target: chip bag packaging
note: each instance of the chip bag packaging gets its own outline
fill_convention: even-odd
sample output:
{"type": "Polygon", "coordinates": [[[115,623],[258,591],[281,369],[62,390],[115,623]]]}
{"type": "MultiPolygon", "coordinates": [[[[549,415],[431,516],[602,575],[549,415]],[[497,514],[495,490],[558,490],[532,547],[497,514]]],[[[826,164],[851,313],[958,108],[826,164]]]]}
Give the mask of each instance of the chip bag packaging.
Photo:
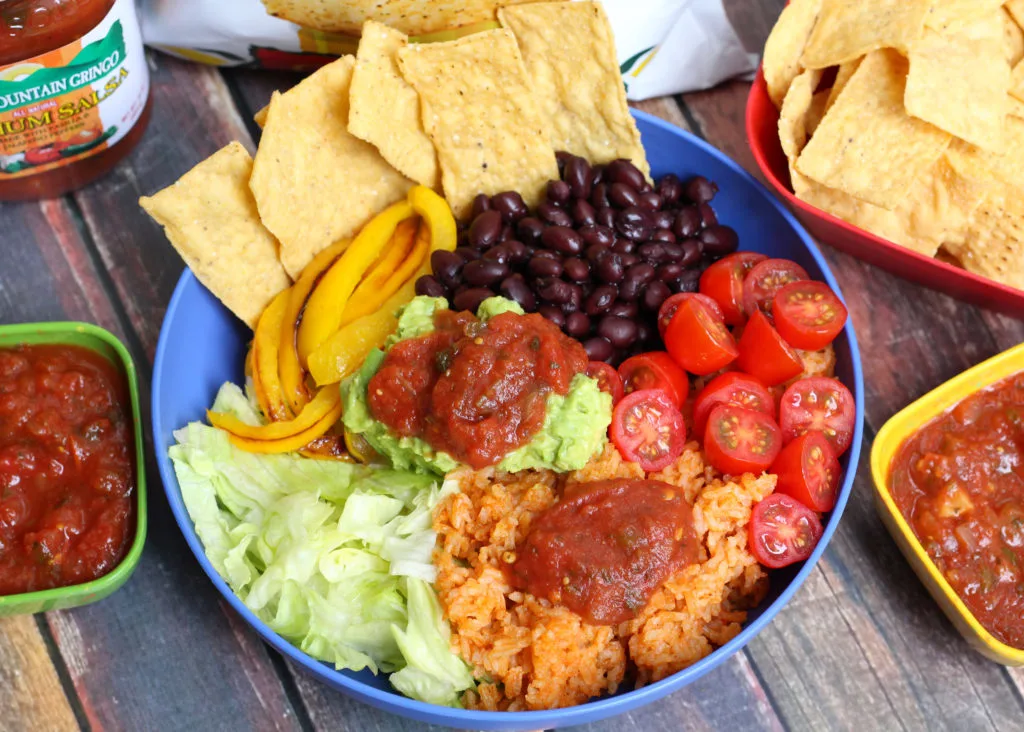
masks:
{"type": "MultiPolygon", "coordinates": [[[[497,12],[500,7],[527,4],[533,0],[276,0],[141,0],[141,20],[145,41],[151,46],[185,59],[220,66],[252,66],[282,69],[313,70],[341,55],[356,53],[364,20],[379,21],[410,37],[410,41],[452,40],[475,31],[498,28],[497,12]]],[[[756,67],[758,55],[746,52],[725,13],[722,0],[645,0],[641,13],[633,0],[603,0],[604,8],[611,21],[617,49],[617,63],[631,101],[707,88],[729,78],[751,74],[756,67]]]]}

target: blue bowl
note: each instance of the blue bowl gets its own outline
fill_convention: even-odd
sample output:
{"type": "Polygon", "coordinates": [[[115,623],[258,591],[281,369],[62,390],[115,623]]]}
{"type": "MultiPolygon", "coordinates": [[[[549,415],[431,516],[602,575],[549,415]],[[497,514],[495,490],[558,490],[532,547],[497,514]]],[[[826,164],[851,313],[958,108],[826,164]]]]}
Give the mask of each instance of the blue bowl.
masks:
{"type": "MultiPolygon", "coordinates": [[[[769,597],[750,614],[741,634],[697,663],[657,683],[566,709],[529,712],[488,712],[446,708],[409,699],[390,688],[387,676],[339,671],[304,654],[266,626],[232,592],[207,559],[185,508],[167,450],[174,442],[172,432],[190,421],[202,420],[220,385],[227,380],[240,381],[249,331],[186,270],[179,281],[165,315],[155,360],[152,396],[153,431],[159,469],[173,514],[200,565],[229,604],[275,649],[330,686],[378,708],[421,722],[480,730],[546,729],[592,722],[641,707],[683,687],[711,671],[740,650],[778,614],[808,576],[834,534],[851,492],[862,444],[864,391],[860,359],[852,321],[836,341],[837,374],[851,389],[856,399],[857,421],[851,449],[843,456],[844,479],[836,506],[830,516],[820,543],[807,561],[772,573],[769,597]]],[[[738,231],[742,248],[797,261],[815,278],[826,281],[837,293],[840,288],[809,235],[766,189],[732,160],[688,132],[644,113],[634,112],[655,178],[671,172],[683,177],[700,174],[714,180],[721,188],[713,203],[720,219],[738,231]]]]}

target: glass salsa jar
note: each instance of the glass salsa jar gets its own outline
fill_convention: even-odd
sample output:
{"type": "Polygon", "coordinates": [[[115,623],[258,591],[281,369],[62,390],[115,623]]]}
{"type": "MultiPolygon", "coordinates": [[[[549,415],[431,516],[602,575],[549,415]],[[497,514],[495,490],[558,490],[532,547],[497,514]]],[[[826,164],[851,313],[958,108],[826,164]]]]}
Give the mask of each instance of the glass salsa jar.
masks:
{"type": "Polygon", "coordinates": [[[141,136],[149,116],[149,74],[133,0],[0,0],[0,200],[19,200],[54,197],[85,184],[105,173],[128,153],[141,136]]]}

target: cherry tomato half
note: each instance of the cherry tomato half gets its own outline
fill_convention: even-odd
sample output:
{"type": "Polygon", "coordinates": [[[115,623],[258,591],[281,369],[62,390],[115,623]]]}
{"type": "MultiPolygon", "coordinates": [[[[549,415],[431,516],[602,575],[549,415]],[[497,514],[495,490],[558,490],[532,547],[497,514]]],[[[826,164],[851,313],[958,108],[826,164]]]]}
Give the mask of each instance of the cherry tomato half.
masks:
{"type": "Polygon", "coordinates": [[[770,313],[774,297],[781,288],[791,283],[810,279],[807,272],[796,263],[786,259],[767,259],[756,264],[747,275],[743,284],[743,303],[745,312],[749,316],[757,310],[770,313]]]}
{"type": "Polygon", "coordinates": [[[706,375],[719,370],[735,360],[738,355],[736,341],[720,319],[701,300],[689,299],[678,310],[667,328],[664,338],[667,351],[684,370],[697,375],[706,375]]]}
{"type": "Polygon", "coordinates": [[[724,314],[716,301],[708,296],[697,293],[686,292],[672,295],[666,299],[659,310],[657,324],[660,335],[664,338],[668,325],[678,309],[683,303],[692,298],[701,299],[716,316],[724,321],[724,314]]]}
{"type": "Polygon", "coordinates": [[[818,350],[830,344],[841,331],[846,322],[848,315],[846,308],[827,284],[815,281],[803,281],[789,284],[779,290],[774,299],[772,307],[777,329],[784,339],[794,347],[806,350],[818,350]]]}
{"type": "Polygon", "coordinates": [[[831,511],[836,502],[841,469],[831,445],[820,432],[808,432],[795,439],[784,447],[769,470],[778,476],[776,491],[791,496],[819,513],[831,511]]]}
{"type": "Polygon", "coordinates": [[[782,448],[782,434],[772,417],[762,412],[728,404],[720,404],[709,413],[704,436],[704,449],[710,464],[720,472],[732,475],[739,475],[748,472],[758,474],[770,467],[782,448]]]}
{"type": "Polygon", "coordinates": [[[813,377],[799,380],[787,388],[780,402],[780,424],[784,438],[788,442],[810,431],[821,432],[832,446],[837,457],[843,454],[851,445],[856,416],[855,398],[846,387],[836,379],[825,377],[813,377]]]}
{"type": "Polygon", "coordinates": [[[807,559],[817,545],[824,530],[817,513],[790,496],[774,492],[754,506],[749,529],[749,548],[758,562],[767,567],[776,569],[807,559]]]}
{"type": "Polygon", "coordinates": [[[689,380],[687,374],[672,358],[667,352],[649,352],[629,358],[620,365],[618,371],[622,384],[623,393],[627,395],[633,392],[648,389],[662,389],[678,407],[682,406],[689,392],[689,380]]]}
{"type": "Polygon", "coordinates": [[[803,364],[799,356],[790,345],[786,343],[770,322],[765,314],[759,310],[755,310],[746,325],[738,345],[739,354],[736,365],[739,369],[756,377],[769,386],[780,384],[802,373],[804,369],[803,364]]]}
{"type": "Polygon", "coordinates": [[[666,394],[659,390],[642,390],[625,396],[614,409],[611,427],[611,439],[625,460],[637,463],[645,472],[654,472],[665,468],[674,462],[682,452],[686,438],[684,421],[682,415],[666,394]]]}
{"type": "Polygon", "coordinates": [[[747,315],[744,309],[744,280],[749,271],[758,263],[767,259],[765,255],[753,252],[738,252],[725,257],[708,267],[700,277],[699,292],[712,298],[722,307],[725,323],[729,325],[738,325],[744,323],[747,315]]]}
{"type": "Polygon", "coordinates": [[[622,381],[616,369],[610,365],[606,363],[598,361],[590,361],[587,366],[586,375],[596,380],[601,391],[603,391],[611,395],[613,400],[613,405],[617,404],[622,398],[624,394],[622,381]]]}
{"type": "Polygon", "coordinates": [[[694,433],[703,436],[710,411],[720,404],[731,404],[767,414],[774,419],[775,411],[775,402],[765,385],[752,376],[737,372],[727,372],[716,377],[706,385],[696,398],[693,411],[694,433]]]}

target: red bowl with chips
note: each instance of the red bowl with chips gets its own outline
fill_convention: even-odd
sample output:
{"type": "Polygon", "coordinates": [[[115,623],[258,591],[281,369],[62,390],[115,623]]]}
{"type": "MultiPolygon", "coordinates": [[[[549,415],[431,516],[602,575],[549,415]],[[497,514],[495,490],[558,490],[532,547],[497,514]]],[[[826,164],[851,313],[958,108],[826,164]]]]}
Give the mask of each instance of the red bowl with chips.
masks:
{"type": "Polygon", "coordinates": [[[940,260],[924,256],[853,225],[801,200],[792,192],[787,159],[782,150],[778,134],[779,112],[770,99],[762,72],[759,68],[748,98],[746,109],[746,128],[749,146],[764,177],[788,203],[805,227],[820,241],[906,279],[976,305],[1015,316],[1024,316],[1024,291],[994,281],[940,260]]]}

